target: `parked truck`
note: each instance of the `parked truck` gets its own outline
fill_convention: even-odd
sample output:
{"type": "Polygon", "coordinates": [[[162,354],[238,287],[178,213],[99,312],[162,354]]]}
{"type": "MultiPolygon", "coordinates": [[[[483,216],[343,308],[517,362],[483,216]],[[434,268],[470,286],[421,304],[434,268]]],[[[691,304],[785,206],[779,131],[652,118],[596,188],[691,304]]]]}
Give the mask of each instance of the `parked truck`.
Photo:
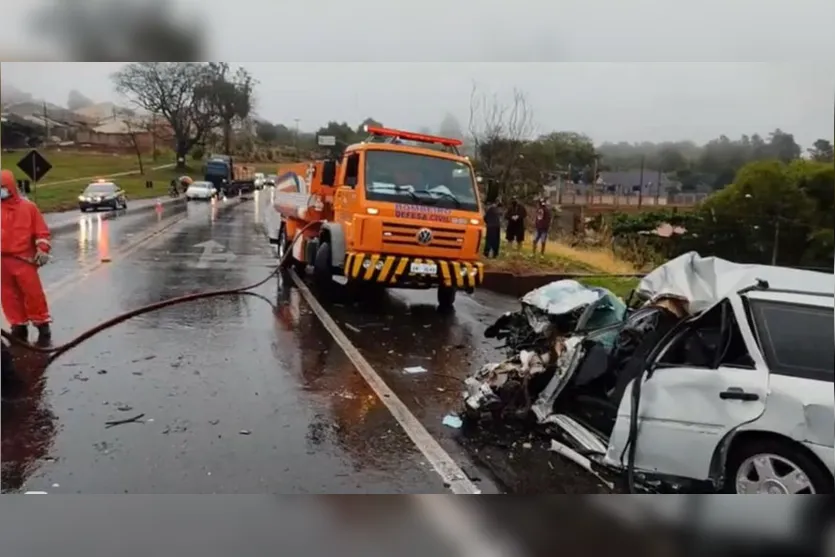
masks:
{"type": "Polygon", "coordinates": [[[460,140],[379,127],[365,127],[369,137],[363,142],[346,147],[340,157],[279,167],[273,197],[273,205],[277,218],[270,236],[281,257],[292,245],[291,264],[300,270],[312,265],[315,283],[327,289],[334,276],[344,276],[351,283],[387,288],[427,289],[437,288],[439,307],[448,308],[454,304],[457,290],[472,292],[483,281],[483,265],[479,260],[483,221],[476,177],[470,160],[459,152],[460,140]]]}
{"type": "Polygon", "coordinates": [[[219,193],[227,197],[232,197],[244,194],[249,194],[255,191],[253,169],[249,167],[235,164],[231,156],[212,154],[204,165],[204,180],[212,183],[219,193]]]}

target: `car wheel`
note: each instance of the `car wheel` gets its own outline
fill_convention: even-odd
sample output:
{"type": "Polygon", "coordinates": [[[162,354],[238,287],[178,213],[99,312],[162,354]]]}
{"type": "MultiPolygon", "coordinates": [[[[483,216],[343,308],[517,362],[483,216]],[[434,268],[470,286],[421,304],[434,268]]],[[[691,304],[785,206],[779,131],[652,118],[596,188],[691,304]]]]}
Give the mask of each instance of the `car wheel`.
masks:
{"type": "Polygon", "coordinates": [[[739,494],[832,494],[835,490],[835,481],[830,473],[811,455],[790,441],[770,438],[749,440],[732,449],[726,463],[724,492],[739,494]]]}
{"type": "Polygon", "coordinates": [[[315,256],[314,265],[314,280],[319,288],[327,288],[333,285],[333,270],[331,254],[331,247],[329,243],[325,242],[320,244],[315,256]]]}

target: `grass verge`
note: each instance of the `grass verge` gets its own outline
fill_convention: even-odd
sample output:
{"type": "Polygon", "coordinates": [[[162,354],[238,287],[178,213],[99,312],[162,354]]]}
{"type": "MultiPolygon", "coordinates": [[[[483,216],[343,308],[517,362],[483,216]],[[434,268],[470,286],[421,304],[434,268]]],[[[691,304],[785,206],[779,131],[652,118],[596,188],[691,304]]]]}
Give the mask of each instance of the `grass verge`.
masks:
{"type": "MultiPolygon", "coordinates": [[[[170,168],[148,171],[143,175],[136,175],[116,177],[111,180],[124,189],[129,200],[153,198],[167,195],[170,181],[188,173],[170,168]],[[144,183],[150,179],[153,183],[153,188],[146,188],[144,183]]],[[[86,180],[81,182],[60,184],[49,187],[38,186],[29,196],[30,200],[36,203],[43,213],[71,210],[77,207],[77,198],[86,186],[88,182],[86,180]]]]}
{"type": "MultiPolygon", "coordinates": [[[[138,171],[138,163],[136,157],[131,155],[47,151],[42,153],[52,166],[48,176],[34,188],[29,197],[45,213],[75,209],[77,205],[77,198],[93,177],[106,178],[111,175],[127,172],[138,171]]],[[[159,159],[154,162],[150,156],[142,159],[146,174],[133,174],[126,176],[117,176],[111,179],[125,190],[129,201],[133,199],[151,198],[167,195],[170,180],[186,174],[194,175],[195,169],[189,169],[185,172],[171,167],[153,170],[152,167],[164,165],[172,161],[159,159]],[[149,189],[144,186],[147,180],[153,181],[153,188],[149,189]]],[[[15,174],[22,179],[22,172],[15,168],[16,162],[25,152],[4,153],[4,167],[15,169],[15,174]],[[10,158],[14,163],[8,164],[10,158]]]]}
{"type": "MultiPolygon", "coordinates": [[[[136,155],[93,153],[48,150],[40,152],[52,166],[47,176],[38,185],[42,187],[48,187],[51,183],[77,179],[85,179],[91,176],[103,176],[137,170],[139,166],[136,155]]],[[[24,177],[16,166],[18,161],[29,151],[16,151],[3,154],[4,167],[13,169],[20,179],[24,177]]],[[[143,158],[143,164],[147,167],[160,166],[174,161],[170,160],[161,160],[155,161],[149,156],[143,158]]]]}
{"type": "Polygon", "coordinates": [[[640,272],[632,264],[618,259],[611,251],[600,248],[578,249],[550,239],[546,245],[545,254],[535,254],[530,243],[526,244],[519,250],[502,240],[499,258],[483,259],[486,271],[507,272],[519,275],[555,273],[601,275],[577,279],[587,285],[607,288],[617,295],[626,298],[637,285],[638,278],[607,276],[608,275],[630,274],[640,272]]]}

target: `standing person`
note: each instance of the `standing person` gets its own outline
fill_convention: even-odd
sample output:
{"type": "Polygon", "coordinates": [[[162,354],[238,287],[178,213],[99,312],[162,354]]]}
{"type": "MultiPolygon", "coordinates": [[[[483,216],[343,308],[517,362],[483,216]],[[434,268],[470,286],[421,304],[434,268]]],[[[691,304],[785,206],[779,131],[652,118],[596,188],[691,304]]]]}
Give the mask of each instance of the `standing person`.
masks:
{"type": "Polygon", "coordinates": [[[500,203],[494,200],[488,207],[484,214],[484,218],[486,229],[486,233],[484,251],[485,258],[498,257],[500,248],[501,226],[501,218],[500,203]]]}
{"type": "Polygon", "coordinates": [[[12,334],[21,340],[28,341],[28,323],[33,324],[39,331],[38,344],[47,344],[51,341],[50,316],[46,298],[37,270],[48,261],[51,247],[49,230],[41,213],[35,204],[21,197],[15,178],[11,171],[3,169],[0,173],[0,198],[2,233],[0,240],[2,247],[2,275],[0,279],[0,299],[3,311],[12,328],[12,334]]]}
{"type": "Polygon", "coordinates": [[[526,210],[523,205],[522,206],[514,196],[507,212],[506,217],[507,222],[506,237],[507,241],[511,244],[516,243],[516,248],[520,249],[524,240],[525,230],[525,220],[527,215],[526,210]]]}
{"type": "Polygon", "coordinates": [[[552,215],[550,210],[547,206],[546,200],[541,198],[537,209],[535,221],[535,235],[533,249],[535,254],[537,250],[537,245],[541,245],[541,254],[544,254],[550,228],[552,215]]]}

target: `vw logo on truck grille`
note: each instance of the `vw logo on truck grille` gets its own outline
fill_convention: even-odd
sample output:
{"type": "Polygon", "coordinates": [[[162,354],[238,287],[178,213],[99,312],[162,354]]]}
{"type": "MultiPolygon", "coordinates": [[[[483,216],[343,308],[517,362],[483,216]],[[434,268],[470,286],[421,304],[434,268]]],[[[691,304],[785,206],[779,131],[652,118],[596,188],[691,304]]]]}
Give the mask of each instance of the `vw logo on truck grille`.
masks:
{"type": "Polygon", "coordinates": [[[427,228],[422,228],[417,232],[416,236],[417,242],[423,245],[428,245],[431,241],[433,236],[431,230],[427,228]]]}

